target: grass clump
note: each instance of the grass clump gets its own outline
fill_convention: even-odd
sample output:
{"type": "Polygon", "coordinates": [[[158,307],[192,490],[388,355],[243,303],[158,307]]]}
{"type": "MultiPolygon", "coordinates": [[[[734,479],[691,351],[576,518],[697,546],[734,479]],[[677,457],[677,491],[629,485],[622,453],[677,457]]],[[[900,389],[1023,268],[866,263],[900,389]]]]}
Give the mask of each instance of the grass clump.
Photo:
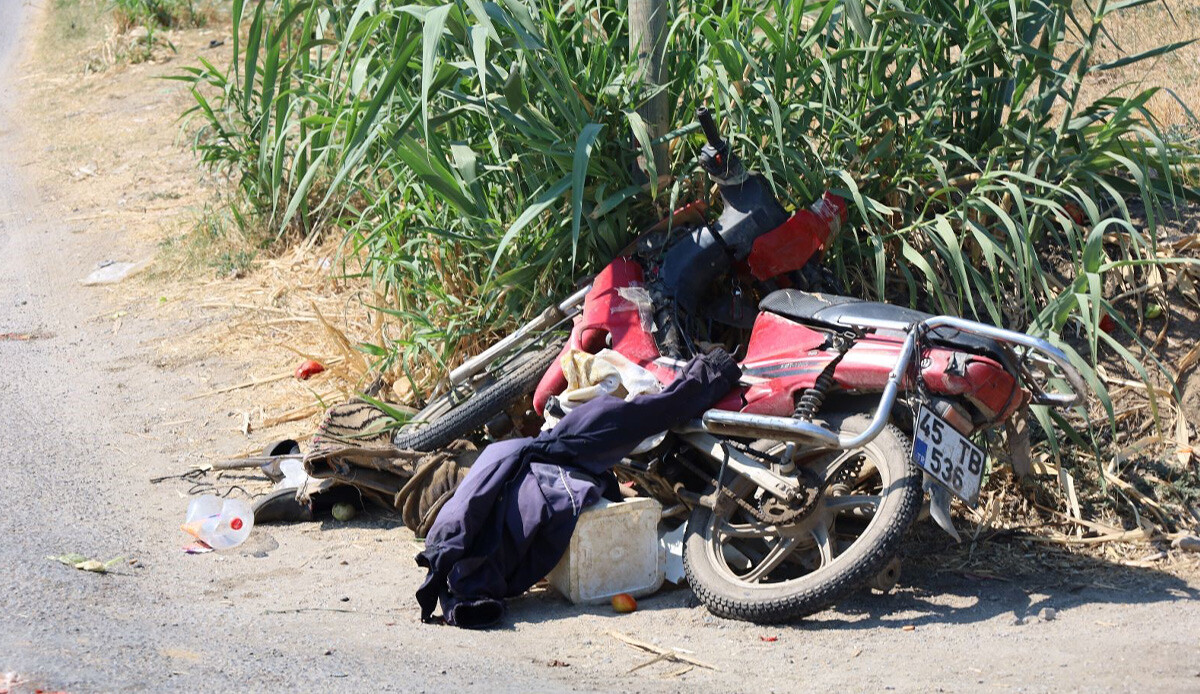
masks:
{"type": "Polygon", "coordinates": [[[119,32],[125,33],[137,27],[144,27],[148,29],[173,29],[203,27],[207,25],[213,17],[215,9],[208,0],[113,0],[112,11],[119,32]]]}
{"type": "Polygon", "coordinates": [[[159,245],[159,272],[172,276],[181,276],[201,274],[223,278],[239,278],[245,276],[251,268],[259,254],[267,250],[269,240],[244,234],[226,205],[209,204],[199,211],[194,222],[189,224],[185,232],[164,238],[159,245]]]}

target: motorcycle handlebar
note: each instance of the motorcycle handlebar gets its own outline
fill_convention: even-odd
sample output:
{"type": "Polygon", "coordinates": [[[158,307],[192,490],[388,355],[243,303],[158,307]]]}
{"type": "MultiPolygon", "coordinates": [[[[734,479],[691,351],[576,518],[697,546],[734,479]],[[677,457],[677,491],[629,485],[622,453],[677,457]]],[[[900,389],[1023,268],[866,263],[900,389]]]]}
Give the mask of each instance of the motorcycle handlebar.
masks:
{"type": "Polygon", "coordinates": [[[724,141],[712,116],[711,113],[707,107],[699,107],[696,111],[696,117],[705,135],[709,145],[719,150],[723,146],[724,141]]]}

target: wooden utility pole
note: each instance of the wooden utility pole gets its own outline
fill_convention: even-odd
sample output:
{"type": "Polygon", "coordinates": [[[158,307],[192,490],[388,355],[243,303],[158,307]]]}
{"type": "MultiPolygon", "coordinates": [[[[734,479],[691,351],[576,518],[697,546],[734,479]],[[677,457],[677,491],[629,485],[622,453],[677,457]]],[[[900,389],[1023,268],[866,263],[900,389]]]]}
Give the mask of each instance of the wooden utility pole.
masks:
{"type": "MultiPolygon", "coordinates": [[[[630,56],[636,57],[638,65],[637,77],[643,86],[643,93],[651,92],[664,83],[663,67],[666,21],[670,0],[628,0],[630,56]]],[[[668,132],[668,95],[664,91],[657,94],[645,102],[638,112],[646,124],[651,139],[656,139],[668,132]]],[[[666,174],[668,165],[666,142],[654,146],[655,169],[659,176],[666,174]]]]}

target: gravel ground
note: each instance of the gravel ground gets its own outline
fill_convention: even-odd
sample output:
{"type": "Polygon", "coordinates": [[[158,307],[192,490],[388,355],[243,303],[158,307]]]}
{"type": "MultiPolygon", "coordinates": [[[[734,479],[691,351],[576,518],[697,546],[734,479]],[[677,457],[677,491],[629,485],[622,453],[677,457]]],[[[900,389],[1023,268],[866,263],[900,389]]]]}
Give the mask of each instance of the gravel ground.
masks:
{"type": "MultiPolygon", "coordinates": [[[[717,619],[695,604],[687,589],[663,591],[629,615],[570,605],[548,591],[513,601],[503,627],[486,633],[420,625],[413,593],[422,575],[411,559],[420,545],[395,519],[367,514],[352,522],[257,528],[246,545],[229,553],[189,556],[179,550],[188,483],[178,479],[151,485],[150,478],[183,473],[199,442],[163,434],[155,423],[225,417],[229,414],[183,396],[204,389],[194,369],[168,369],[155,359],[153,345],[187,327],[160,320],[101,321],[120,288],[87,288],[77,281],[125,242],[118,234],[74,229],[46,216],[45,192],[29,185],[19,164],[24,156],[15,67],[37,8],[17,0],[0,0],[0,333],[31,334],[32,340],[0,339],[0,467],[0,539],[0,692],[42,689],[73,691],[382,691],[498,690],[757,691],[842,690],[1197,691],[1200,687],[1200,584],[1151,570],[1111,569],[1098,562],[1088,571],[985,578],[925,568],[908,572],[892,595],[863,595],[796,625],[768,628],[717,619]],[[634,670],[651,657],[616,640],[610,630],[667,647],[683,647],[716,670],[659,662],[634,670]],[[104,560],[126,557],[109,576],[80,572],[46,558],[70,551],[104,560]],[[1035,618],[1047,606],[1057,611],[1053,620],[1035,618]]],[[[231,453],[242,444],[231,433],[214,445],[231,453]]],[[[204,369],[223,368],[215,358],[204,369]]]]}

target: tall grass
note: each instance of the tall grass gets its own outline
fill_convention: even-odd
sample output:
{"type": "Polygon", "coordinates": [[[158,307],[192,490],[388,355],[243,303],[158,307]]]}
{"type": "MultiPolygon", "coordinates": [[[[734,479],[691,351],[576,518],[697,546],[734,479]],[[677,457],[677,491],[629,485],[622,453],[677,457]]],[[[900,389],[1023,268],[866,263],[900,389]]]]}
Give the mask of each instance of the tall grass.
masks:
{"type": "MultiPolygon", "coordinates": [[[[1191,143],[1165,139],[1145,105],[1155,89],[1082,103],[1079,87],[1098,73],[1163,54],[1178,46],[1156,47],[1106,64],[1092,58],[1106,18],[1142,2],[1100,0],[1078,12],[1068,0],[914,0],[905,4],[875,0],[738,0],[674,5],[665,56],[671,117],[670,170],[642,172],[652,144],[635,109],[650,93],[632,79],[622,0],[464,0],[395,6],[374,1],[280,0],[249,6],[234,0],[234,63],[189,70],[201,125],[196,145],[207,163],[236,175],[244,201],[241,220],[293,239],[343,233],[347,272],[369,275],[386,298],[377,308],[397,318],[387,344],[363,347],[426,382],[439,365],[468,353],[608,260],[641,227],[678,202],[711,194],[694,170],[699,141],[690,115],[700,103],[716,108],[740,151],[791,204],[806,204],[829,186],[852,200],[852,222],[828,255],[854,292],[1073,340],[1068,347],[1086,368],[1105,349],[1115,350],[1144,373],[1143,360],[1099,327],[1117,273],[1137,276],[1159,263],[1157,225],[1164,205],[1193,194],[1176,177],[1177,166],[1195,153],[1191,143]],[[1146,224],[1135,224],[1134,198],[1144,205],[1146,224]]],[[[1105,385],[1085,368],[1103,405],[1112,412],[1105,385]]]]}

